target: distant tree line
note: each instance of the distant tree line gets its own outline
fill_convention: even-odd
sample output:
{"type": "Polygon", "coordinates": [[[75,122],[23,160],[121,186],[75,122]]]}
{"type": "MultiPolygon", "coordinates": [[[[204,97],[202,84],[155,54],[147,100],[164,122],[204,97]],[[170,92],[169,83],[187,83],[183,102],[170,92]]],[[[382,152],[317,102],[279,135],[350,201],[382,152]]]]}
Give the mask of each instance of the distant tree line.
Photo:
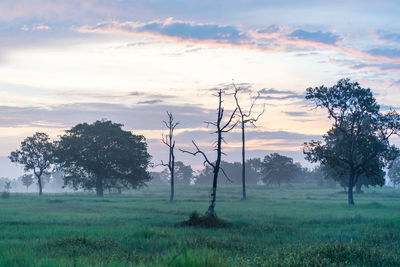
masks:
{"type": "MultiPolygon", "coordinates": [[[[216,138],[213,146],[216,160],[212,162],[193,139],[194,151],[180,150],[181,152],[201,156],[205,167],[196,174],[190,166],[175,160],[175,147],[174,130],[177,125],[171,113],[167,112],[168,120],[164,122],[169,132],[161,139],[169,150],[168,162],[161,161],[161,165],[167,167],[164,171],[148,173],[151,157],[147,151],[147,144],[144,137],[122,129],[122,125],[105,120],[97,121],[92,124],[84,123],[79,124],[66,131],[57,141],[51,141],[47,133],[36,133],[22,141],[19,149],[12,152],[9,157],[12,162],[23,165],[27,174],[20,178],[21,183],[28,189],[35,182],[41,195],[45,184],[55,180],[54,172],[62,177],[63,187],[70,187],[76,190],[94,190],[99,197],[103,196],[105,190],[121,192],[122,188],[133,189],[142,187],[149,183],[170,183],[171,187],[170,201],[174,199],[174,184],[212,184],[212,190],[209,211],[215,217],[217,184],[227,182],[242,185],[242,199],[246,199],[246,184],[278,185],[302,182],[313,182],[320,186],[332,186],[340,185],[348,195],[348,204],[354,205],[353,190],[357,193],[362,192],[362,187],[385,185],[385,168],[389,167],[388,175],[394,186],[400,185],[400,162],[396,159],[400,153],[399,149],[390,143],[389,137],[400,134],[400,115],[394,111],[382,112],[370,89],[363,88],[356,82],[352,82],[348,79],[341,79],[332,87],[321,86],[306,89],[306,99],[314,102],[315,106],[326,110],[333,125],[321,139],[304,143],[303,150],[306,160],[321,164],[312,170],[304,168],[289,157],[275,153],[266,156],[262,159],[245,159],[245,123],[254,124],[265,110],[252,117],[253,107],[258,97],[250,98],[250,108],[246,114],[239,103],[238,91],[245,91],[233,85],[234,93],[225,93],[221,88],[216,95],[218,99],[217,116],[215,120],[205,123],[212,128],[216,138]],[[226,135],[238,125],[241,125],[242,141],[242,162],[228,163],[222,159],[226,135]],[[236,105],[228,115],[224,114],[223,97],[233,96],[236,105]],[[222,175],[226,179],[217,179],[222,175]]],[[[13,184],[7,182],[8,192],[13,184]]]]}
{"type": "Polygon", "coordinates": [[[61,174],[63,181],[63,187],[68,186],[74,189],[95,190],[98,197],[102,197],[105,189],[110,190],[114,188],[119,191],[123,188],[138,188],[143,186],[151,179],[148,170],[150,162],[150,156],[147,151],[147,144],[143,136],[133,134],[129,131],[124,131],[121,124],[117,124],[106,120],[102,120],[89,124],[85,123],[79,124],[66,131],[64,135],[60,136],[60,140],[52,142],[46,133],[36,133],[22,141],[19,149],[12,152],[9,157],[11,161],[23,165],[26,172],[32,171],[33,175],[22,176],[21,181],[28,189],[34,179],[37,184],[41,196],[44,184],[49,181],[52,172],[55,180],[61,174]]]}

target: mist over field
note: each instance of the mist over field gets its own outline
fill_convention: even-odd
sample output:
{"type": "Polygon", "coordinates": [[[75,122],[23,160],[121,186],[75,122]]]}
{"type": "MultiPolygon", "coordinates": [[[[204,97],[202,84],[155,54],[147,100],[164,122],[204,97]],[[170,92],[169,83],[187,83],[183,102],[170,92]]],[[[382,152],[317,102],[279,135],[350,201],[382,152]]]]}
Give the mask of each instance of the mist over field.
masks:
{"type": "Polygon", "coordinates": [[[5,0],[0,3],[0,266],[210,266],[400,266],[400,104],[400,24],[398,18],[400,7],[396,1],[273,1],[193,1],[17,0],[5,0]]]}

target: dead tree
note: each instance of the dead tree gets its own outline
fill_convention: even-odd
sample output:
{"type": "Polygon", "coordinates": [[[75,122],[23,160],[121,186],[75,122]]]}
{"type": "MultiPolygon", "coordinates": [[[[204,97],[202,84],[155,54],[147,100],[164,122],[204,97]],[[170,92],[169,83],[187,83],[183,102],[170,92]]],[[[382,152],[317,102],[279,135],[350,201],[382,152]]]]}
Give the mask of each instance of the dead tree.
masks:
{"type": "Polygon", "coordinates": [[[162,136],[162,141],[169,149],[169,158],[168,163],[163,163],[165,162],[161,161],[161,165],[167,167],[170,172],[171,192],[170,197],[170,201],[172,202],[174,198],[174,182],[175,162],[175,158],[174,151],[175,145],[174,134],[174,130],[179,123],[180,122],[174,122],[173,116],[172,113],[167,111],[168,119],[168,121],[163,121],[169,131],[169,134],[165,135],[162,136]]]}
{"type": "Polygon", "coordinates": [[[252,116],[253,107],[260,96],[259,92],[257,96],[258,97],[252,98],[250,94],[250,107],[247,113],[243,111],[243,110],[239,102],[238,95],[239,90],[240,92],[240,88],[237,88],[235,84],[233,82],[233,86],[235,90],[234,95],[235,100],[237,109],[240,117],[241,130],[242,148],[242,191],[243,195],[242,200],[246,200],[247,196],[246,195],[246,187],[245,166],[246,162],[245,157],[245,125],[248,123],[252,124],[255,128],[255,122],[257,122],[261,115],[264,113],[265,109],[265,104],[264,104],[262,112],[260,113],[255,117],[252,116]]]}
{"type": "Polygon", "coordinates": [[[214,149],[217,153],[217,157],[215,162],[211,162],[203,151],[200,150],[196,143],[192,139],[192,142],[196,150],[195,152],[192,152],[180,149],[180,151],[196,156],[197,154],[201,154],[203,156],[204,160],[203,164],[204,166],[208,165],[213,168],[213,180],[211,198],[211,202],[208,210],[208,214],[214,217],[216,216],[215,210],[216,202],[216,197],[218,177],[219,171],[222,170],[226,177],[227,177],[223,169],[220,166],[222,153],[222,142],[224,142],[223,133],[226,133],[230,131],[236,126],[238,122],[233,122],[237,109],[237,108],[232,112],[227,122],[223,123],[224,112],[224,108],[222,106],[222,90],[220,89],[217,95],[219,100],[217,118],[216,122],[204,122],[208,125],[214,126],[216,129],[214,133],[217,134],[217,139],[215,143],[215,149],[214,149]]]}

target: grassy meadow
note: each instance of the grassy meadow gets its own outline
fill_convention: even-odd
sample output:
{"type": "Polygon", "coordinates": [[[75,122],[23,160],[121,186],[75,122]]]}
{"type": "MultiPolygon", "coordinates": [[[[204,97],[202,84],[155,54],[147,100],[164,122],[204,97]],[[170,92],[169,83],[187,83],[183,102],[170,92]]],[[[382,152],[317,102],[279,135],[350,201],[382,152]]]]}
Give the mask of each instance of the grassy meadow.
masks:
{"type": "Polygon", "coordinates": [[[98,198],[93,194],[46,194],[42,197],[32,194],[12,194],[10,199],[0,199],[0,266],[233,266],[400,266],[400,191],[391,188],[367,189],[363,194],[355,195],[356,207],[348,207],[346,196],[340,189],[322,189],[291,186],[282,187],[248,186],[248,201],[240,201],[241,186],[228,185],[219,187],[217,195],[217,216],[232,222],[229,228],[213,229],[175,226],[175,224],[188,218],[190,213],[195,210],[201,213],[207,211],[210,190],[209,186],[176,186],[176,202],[169,203],[169,187],[165,185],[151,185],[146,188],[121,195],[107,195],[103,198],[98,198]]]}

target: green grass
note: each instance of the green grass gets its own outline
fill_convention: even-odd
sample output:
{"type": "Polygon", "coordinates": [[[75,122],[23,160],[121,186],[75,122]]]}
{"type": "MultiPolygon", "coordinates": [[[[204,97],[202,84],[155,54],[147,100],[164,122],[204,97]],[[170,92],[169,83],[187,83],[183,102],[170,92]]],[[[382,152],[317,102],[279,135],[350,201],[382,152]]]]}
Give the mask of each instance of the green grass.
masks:
{"type": "Polygon", "coordinates": [[[218,189],[216,209],[218,216],[230,222],[230,227],[214,229],[186,227],[179,227],[176,223],[187,220],[192,211],[206,212],[209,202],[209,186],[177,186],[176,191],[176,200],[173,204],[168,201],[169,195],[168,186],[153,186],[120,196],[110,195],[100,198],[90,194],[46,194],[42,197],[32,194],[11,194],[10,199],[0,199],[0,266],[400,266],[400,192],[388,188],[367,190],[364,194],[355,196],[356,207],[348,207],[345,194],[339,193],[340,189],[323,189],[284,187],[280,189],[261,186],[249,186],[247,201],[240,201],[241,188],[237,186],[222,186],[218,189]]]}

